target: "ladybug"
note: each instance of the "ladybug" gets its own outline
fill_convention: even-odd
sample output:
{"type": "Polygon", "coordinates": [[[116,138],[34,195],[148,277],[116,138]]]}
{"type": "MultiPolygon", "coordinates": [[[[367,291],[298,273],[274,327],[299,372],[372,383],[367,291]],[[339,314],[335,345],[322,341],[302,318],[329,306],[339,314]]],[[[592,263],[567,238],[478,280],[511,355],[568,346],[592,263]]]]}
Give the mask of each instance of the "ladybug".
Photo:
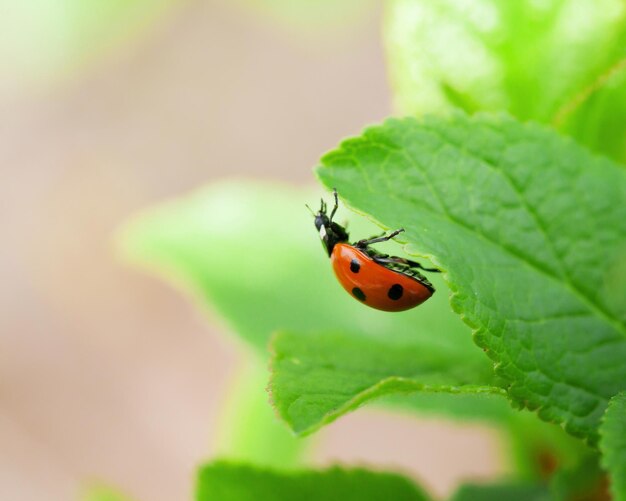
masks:
{"type": "Polygon", "coordinates": [[[338,196],[336,188],[333,192],[334,198],[334,206],[329,217],[327,213],[327,205],[322,198],[319,212],[314,213],[315,223],[323,244],[330,258],[335,275],[344,289],[355,298],[366,305],[379,310],[394,312],[407,310],[419,305],[432,296],[435,291],[434,287],[418,270],[433,272],[440,272],[436,269],[424,268],[421,264],[404,258],[382,254],[369,246],[373,244],[390,240],[405,230],[397,229],[388,235],[361,240],[353,244],[349,244],[349,236],[345,228],[332,220],[338,208],[338,196]]]}

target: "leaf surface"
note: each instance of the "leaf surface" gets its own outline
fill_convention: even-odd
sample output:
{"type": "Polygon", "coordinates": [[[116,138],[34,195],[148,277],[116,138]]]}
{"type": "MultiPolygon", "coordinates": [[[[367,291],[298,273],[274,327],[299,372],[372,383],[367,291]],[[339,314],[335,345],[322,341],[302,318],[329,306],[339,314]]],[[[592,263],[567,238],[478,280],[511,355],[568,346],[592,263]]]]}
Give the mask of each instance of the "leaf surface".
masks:
{"type": "Polygon", "coordinates": [[[313,470],[287,473],[257,468],[252,466],[217,461],[201,468],[198,474],[196,489],[196,501],[291,501],[295,500],[308,501],[328,500],[359,501],[366,499],[370,501],[386,501],[391,499],[399,501],[425,501],[429,499],[423,490],[407,479],[397,474],[373,472],[363,469],[349,469],[336,467],[317,471],[313,470]]]}
{"type": "Polygon", "coordinates": [[[499,501],[503,500],[510,501],[551,501],[550,494],[545,486],[533,484],[515,483],[502,483],[504,484],[484,485],[478,485],[468,484],[461,487],[450,499],[450,501],[499,501]]]}
{"type": "Polygon", "coordinates": [[[273,343],[272,378],[270,385],[274,404],[280,414],[290,425],[296,433],[303,434],[311,432],[372,399],[392,394],[429,393],[470,394],[473,398],[470,406],[473,412],[483,411],[490,417],[491,398],[504,396],[504,390],[494,385],[493,370],[480,364],[473,365],[449,352],[421,346],[417,343],[394,346],[384,342],[366,338],[360,335],[340,333],[327,333],[304,336],[294,333],[283,332],[278,335],[273,343]]]}
{"type": "Polygon", "coordinates": [[[448,118],[389,120],[383,125],[367,129],[362,136],[347,141],[323,158],[318,174],[327,187],[337,187],[342,197],[354,208],[370,215],[387,228],[405,227],[402,238],[409,253],[428,257],[444,271],[446,280],[453,292],[452,306],[475,331],[475,340],[496,363],[498,374],[510,383],[508,394],[518,405],[537,410],[543,419],[564,424],[570,433],[596,441],[598,424],[610,397],[626,387],[626,306],[622,301],[624,285],[611,279],[614,270],[623,268],[626,254],[626,170],[541,126],[519,123],[503,115],[469,117],[457,114],[448,118]]]}
{"type": "Polygon", "coordinates": [[[534,119],[555,125],[591,147],[621,160],[626,160],[626,123],[623,119],[626,108],[626,10],[621,0],[520,0],[513,2],[494,0],[392,0],[388,5],[385,35],[391,79],[397,106],[401,112],[422,115],[428,113],[447,113],[453,108],[461,108],[468,112],[506,110],[522,119],[534,119]]]}
{"type": "Polygon", "coordinates": [[[601,434],[600,447],[603,454],[603,464],[610,474],[610,483],[614,501],[622,501],[626,500],[626,393],[622,392],[612,398],[605,415],[600,430],[601,434]]]}

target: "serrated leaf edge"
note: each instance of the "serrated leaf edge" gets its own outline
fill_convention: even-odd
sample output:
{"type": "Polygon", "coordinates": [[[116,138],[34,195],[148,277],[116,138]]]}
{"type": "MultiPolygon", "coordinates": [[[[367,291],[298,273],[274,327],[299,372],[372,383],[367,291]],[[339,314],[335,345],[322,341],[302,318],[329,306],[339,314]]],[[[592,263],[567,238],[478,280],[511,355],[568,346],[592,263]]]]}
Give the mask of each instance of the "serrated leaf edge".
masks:
{"type": "MultiPolygon", "coordinates": [[[[561,426],[572,435],[586,440],[589,445],[596,446],[598,439],[598,433],[588,433],[569,424],[559,414],[554,405],[530,402],[512,394],[511,389],[516,388],[519,383],[499,370],[503,362],[500,357],[486,346],[483,335],[487,330],[484,326],[475,324],[460,307],[457,300],[462,297],[457,286],[451,280],[446,268],[440,264],[436,256],[426,252],[419,252],[419,243],[409,243],[415,249],[409,252],[407,241],[397,240],[403,244],[403,249],[407,254],[428,259],[442,271],[442,278],[451,291],[449,296],[450,304],[454,312],[460,315],[462,321],[472,329],[472,337],[476,345],[484,351],[494,363],[494,371],[508,383],[505,387],[506,395],[513,405],[535,411],[540,419],[561,426]]],[[[330,156],[379,129],[408,122],[427,125],[429,121],[437,118],[430,115],[419,117],[391,117],[384,120],[380,124],[376,124],[365,127],[359,136],[347,138],[341,141],[338,146],[329,151],[322,156],[319,163],[314,169],[314,174],[320,183],[328,188],[321,176],[320,172],[322,168],[333,168],[324,164],[330,156]]],[[[520,122],[505,112],[481,112],[474,114],[471,118],[486,118],[491,125],[499,121],[519,124],[525,129],[541,130],[560,137],[564,141],[584,148],[570,137],[546,125],[533,121],[520,122]]],[[[626,335],[626,328],[618,319],[614,319],[592,302],[587,301],[584,297],[587,304],[620,332],[626,335]]],[[[365,216],[368,220],[382,228],[389,229],[372,215],[356,209],[344,199],[343,204],[355,213],[365,216]]],[[[448,121],[458,117],[466,121],[471,117],[462,110],[455,110],[445,116],[448,121]]],[[[607,161],[606,157],[598,153],[585,148],[593,158],[607,161]]]]}

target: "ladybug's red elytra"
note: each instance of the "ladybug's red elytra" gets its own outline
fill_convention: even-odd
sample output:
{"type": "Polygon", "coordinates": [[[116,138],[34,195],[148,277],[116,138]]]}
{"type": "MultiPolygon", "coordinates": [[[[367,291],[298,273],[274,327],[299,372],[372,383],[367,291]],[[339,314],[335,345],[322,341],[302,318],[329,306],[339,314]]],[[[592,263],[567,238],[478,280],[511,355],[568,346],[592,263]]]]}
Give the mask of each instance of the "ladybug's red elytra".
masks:
{"type": "Polygon", "coordinates": [[[361,240],[352,245],[348,243],[349,236],[345,228],[332,220],[338,208],[338,198],[337,191],[333,190],[334,206],[328,217],[326,201],[321,200],[320,210],[315,214],[315,224],[325,248],[329,255],[334,272],[343,288],[357,300],[375,309],[393,312],[407,310],[419,305],[432,296],[435,291],[434,287],[418,270],[433,272],[440,272],[436,269],[424,268],[421,264],[404,258],[382,254],[369,246],[373,244],[390,240],[405,230],[397,229],[388,235],[361,240]]]}

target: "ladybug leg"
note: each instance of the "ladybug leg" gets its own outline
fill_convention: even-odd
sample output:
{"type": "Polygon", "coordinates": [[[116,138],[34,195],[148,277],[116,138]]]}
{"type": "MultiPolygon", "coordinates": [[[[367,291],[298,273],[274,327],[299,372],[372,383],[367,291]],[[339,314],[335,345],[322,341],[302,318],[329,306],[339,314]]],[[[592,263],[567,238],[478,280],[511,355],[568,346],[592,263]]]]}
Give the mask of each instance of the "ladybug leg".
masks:
{"type": "Polygon", "coordinates": [[[359,248],[364,248],[372,244],[387,241],[395,237],[400,233],[406,231],[403,229],[399,229],[394,231],[387,236],[382,236],[368,239],[360,240],[354,245],[359,248]]]}
{"type": "Polygon", "coordinates": [[[362,240],[364,241],[370,241],[384,236],[386,232],[381,233],[383,234],[373,236],[367,239],[362,240]]]}
{"type": "Polygon", "coordinates": [[[338,208],[338,196],[336,188],[333,189],[334,202],[334,206],[331,213],[329,220],[332,223],[333,218],[338,208]]]}
{"type": "Polygon", "coordinates": [[[441,270],[433,268],[427,268],[423,267],[420,263],[410,260],[404,260],[412,267],[416,267],[429,272],[441,272],[441,270]]]}
{"type": "Polygon", "coordinates": [[[440,272],[440,270],[432,268],[427,268],[423,266],[419,263],[414,261],[398,257],[390,257],[387,256],[383,257],[374,257],[373,260],[378,263],[385,264],[393,263],[394,264],[401,264],[406,265],[413,268],[418,268],[424,271],[431,272],[440,272]]]}

